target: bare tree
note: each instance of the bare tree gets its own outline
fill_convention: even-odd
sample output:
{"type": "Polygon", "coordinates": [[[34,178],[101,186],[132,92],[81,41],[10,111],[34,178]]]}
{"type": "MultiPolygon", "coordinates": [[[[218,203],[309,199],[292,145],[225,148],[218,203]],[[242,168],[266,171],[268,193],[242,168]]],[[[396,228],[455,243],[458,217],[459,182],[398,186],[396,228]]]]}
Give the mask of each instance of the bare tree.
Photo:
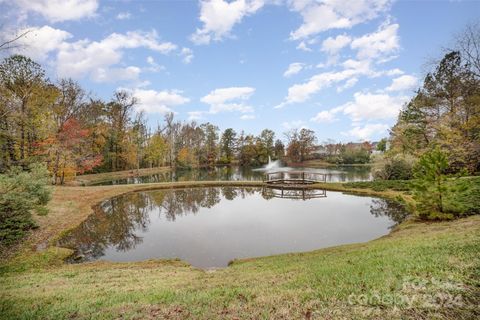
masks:
{"type": "Polygon", "coordinates": [[[0,51],[5,50],[7,50],[20,47],[21,45],[17,43],[16,42],[27,35],[27,34],[31,32],[33,30],[27,30],[23,32],[14,36],[14,37],[5,41],[6,40],[2,40],[5,42],[0,42],[0,51]]]}
{"type": "Polygon", "coordinates": [[[472,73],[477,77],[480,77],[480,21],[468,24],[462,32],[457,36],[456,43],[456,48],[461,54],[463,59],[468,63],[472,73]]]}

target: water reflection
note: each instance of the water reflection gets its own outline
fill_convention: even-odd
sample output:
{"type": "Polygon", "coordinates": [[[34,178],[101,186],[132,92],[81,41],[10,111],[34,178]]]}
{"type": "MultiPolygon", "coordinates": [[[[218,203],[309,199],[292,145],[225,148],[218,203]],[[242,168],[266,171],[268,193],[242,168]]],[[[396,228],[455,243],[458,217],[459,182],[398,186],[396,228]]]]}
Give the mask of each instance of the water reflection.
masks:
{"type": "Polygon", "coordinates": [[[322,189],[309,189],[305,188],[297,189],[299,188],[277,187],[269,186],[262,188],[262,195],[265,199],[280,198],[287,199],[291,199],[306,200],[316,198],[326,198],[326,190],[322,189]]]}
{"type": "MultiPolygon", "coordinates": [[[[187,170],[180,169],[173,171],[168,171],[146,176],[134,176],[126,178],[102,182],[97,185],[131,184],[146,183],[171,182],[182,181],[210,181],[214,180],[227,181],[238,181],[242,180],[255,181],[261,181],[265,172],[256,170],[252,168],[235,166],[226,166],[207,169],[206,168],[187,170]]],[[[371,171],[370,167],[356,167],[338,166],[340,167],[322,168],[296,168],[282,167],[281,170],[311,171],[325,174],[327,182],[342,182],[365,181],[372,179],[371,171]]]]}
{"type": "Polygon", "coordinates": [[[408,213],[404,204],[391,200],[383,199],[377,198],[379,199],[372,199],[372,203],[370,207],[370,212],[376,217],[388,216],[394,223],[392,226],[393,227],[398,224],[405,220],[408,215],[408,213]]]}
{"type": "MultiPolygon", "coordinates": [[[[329,192],[328,197],[318,198],[302,201],[276,198],[271,189],[267,190],[260,188],[214,187],[141,192],[132,193],[114,198],[102,203],[87,220],[61,240],[59,245],[76,250],[71,261],[80,262],[102,259],[114,261],[135,261],[153,258],[180,258],[202,268],[226,266],[231,259],[311,250],[339,244],[366,241],[386,234],[391,227],[405,217],[405,210],[391,201],[347,195],[336,192],[329,192]]],[[[323,194],[323,190],[306,190],[323,194]]]]}

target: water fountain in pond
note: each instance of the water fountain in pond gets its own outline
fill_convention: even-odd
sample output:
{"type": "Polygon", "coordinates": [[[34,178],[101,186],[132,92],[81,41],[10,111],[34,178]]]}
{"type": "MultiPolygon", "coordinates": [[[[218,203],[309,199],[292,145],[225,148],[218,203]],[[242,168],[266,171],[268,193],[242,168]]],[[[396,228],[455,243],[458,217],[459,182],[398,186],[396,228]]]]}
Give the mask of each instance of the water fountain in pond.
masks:
{"type": "Polygon", "coordinates": [[[281,168],[281,164],[280,160],[278,160],[272,161],[271,157],[269,155],[268,160],[268,162],[264,167],[256,169],[253,170],[258,171],[272,171],[281,168]]]}

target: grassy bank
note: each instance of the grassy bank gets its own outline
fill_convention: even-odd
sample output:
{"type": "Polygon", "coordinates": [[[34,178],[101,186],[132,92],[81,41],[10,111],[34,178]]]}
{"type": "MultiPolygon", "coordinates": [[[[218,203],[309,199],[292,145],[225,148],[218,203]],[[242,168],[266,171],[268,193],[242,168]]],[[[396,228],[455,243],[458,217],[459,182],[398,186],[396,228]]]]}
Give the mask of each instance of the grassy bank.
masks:
{"type": "MultiPolygon", "coordinates": [[[[98,262],[75,265],[64,264],[62,260],[70,251],[54,247],[54,241],[65,232],[82,222],[91,212],[91,206],[104,199],[127,192],[157,188],[224,185],[242,185],[259,186],[260,182],[184,182],[186,183],[55,188],[49,215],[36,217],[40,226],[23,244],[17,255],[2,263],[0,281],[0,317],[5,319],[22,318],[54,319],[63,318],[85,319],[152,318],[184,319],[189,318],[215,319],[256,318],[300,319],[307,318],[423,318],[432,317],[456,319],[478,316],[480,258],[478,252],[480,241],[480,216],[475,216],[450,222],[424,223],[410,220],[400,225],[389,235],[367,243],[335,247],[307,253],[291,254],[238,261],[228,268],[214,271],[204,271],[192,268],[179,261],[149,261],[133,263],[116,263],[98,262]],[[450,305],[440,308],[431,301],[438,293],[450,305]]],[[[370,188],[353,188],[340,184],[323,185],[328,189],[394,198],[403,194],[394,190],[375,191],[370,188]]]]}
{"type": "Polygon", "coordinates": [[[170,167],[156,167],[154,168],[148,168],[119,171],[102,173],[81,175],[76,177],[75,180],[67,182],[70,185],[91,185],[96,183],[100,183],[106,181],[118,179],[141,176],[145,176],[168,171],[171,170],[170,167]]]}

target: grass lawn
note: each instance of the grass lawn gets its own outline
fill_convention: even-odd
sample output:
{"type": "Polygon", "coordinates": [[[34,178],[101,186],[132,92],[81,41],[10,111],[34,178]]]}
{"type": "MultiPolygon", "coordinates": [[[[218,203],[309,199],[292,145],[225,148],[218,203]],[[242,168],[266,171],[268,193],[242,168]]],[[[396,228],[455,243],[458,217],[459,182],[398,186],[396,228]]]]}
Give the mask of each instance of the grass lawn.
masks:
{"type": "MultiPolygon", "coordinates": [[[[62,259],[69,254],[69,250],[58,248],[53,245],[62,234],[82,222],[91,213],[91,206],[104,199],[130,191],[172,187],[216,185],[246,185],[241,182],[187,182],[183,183],[85,187],[55,187],[49,215],[36,217],[40,227],[17,249],[17,254],[6,259],[0,266],[0,319],[136,319],[151,318],[184,319],[189,318],[212,319],[380,319],[427,318],[450,319],[471,319],[480,317],[480,253],[480,215],[447,222],[419,222],[412,219],[403,223],[388,235],[370,242],[329,248],[306,253],[289,254],[238,261],[224,269],[206,271],[195,269],[179,261],[149,261],[130,263],[97,262],[73,265],[65,264],[62,259]]],[[[323,185],[331,190],[347,191],[393,198],[404,195],[399,191],[393,190],[374,191],[368,188],[349,188],[342,184],[323,185]]],[[[248,185],[258,186],[260,182],[249,182],[248,185]]]]}

